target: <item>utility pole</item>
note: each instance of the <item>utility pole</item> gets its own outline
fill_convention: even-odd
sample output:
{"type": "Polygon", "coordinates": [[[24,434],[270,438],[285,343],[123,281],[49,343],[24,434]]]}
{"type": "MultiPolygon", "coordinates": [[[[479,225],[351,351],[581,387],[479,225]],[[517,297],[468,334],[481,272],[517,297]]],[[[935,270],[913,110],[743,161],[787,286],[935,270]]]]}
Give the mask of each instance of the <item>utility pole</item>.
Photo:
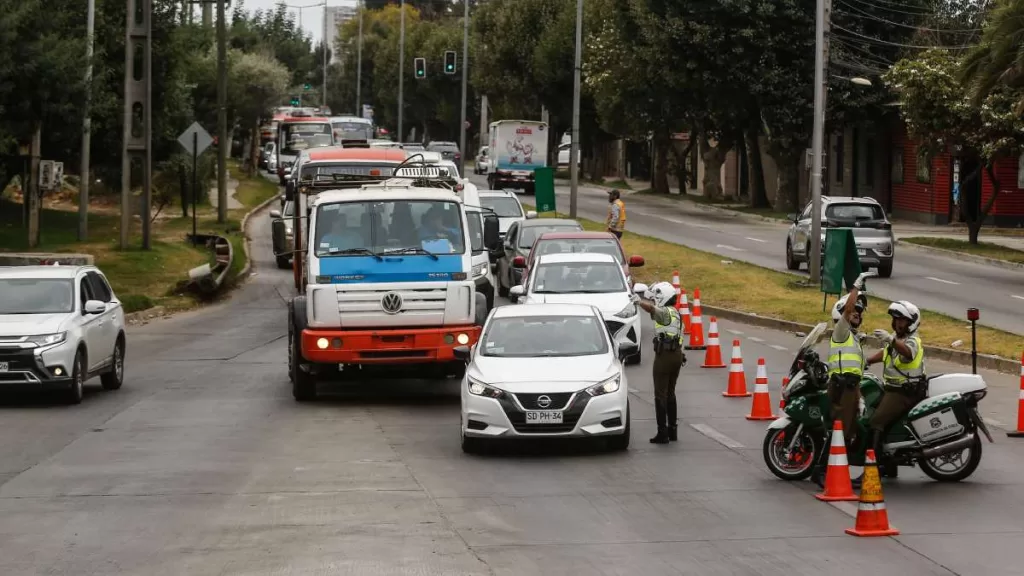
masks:
{"type": "Polygon", "coordinates": [[[218,81],[218,141],[217,145],[218,161],[218,175],[217,179],[218,199],[218,223],[225,223],[227,218],[227,163],[229,143],[228,138],[227,113],[227,73],[226,50],[227,37],[226,24],[226,0],[217,0],[217,39],[218,81]]]}
{"type": "Polygon", "coordinates": [[[830,0],[816,0],[815,53],[814,107],[812,145],[812,162],[810,188],[811,196],[811,234],[809,250],[809,268],[810,282],[817,285],[820,281],[821,255],[821,201],[825,104],[827,85],[827,31],[830,21],[830,0]]]}
{"type": "Polygon", "coordinates": [[[325,0],[323,4],[323,43],[322,66],[323,70],[322,87],[322,99],[321,106],[326,107],[327,90],[328,52],[328,19],[327,2],[325,0]]]}
{"type": "Polygon", "coordinates": [[[205,29],[212,25],[212,2],[204,2],[202,9],[202,25],[205,29]]]}
{"type": "Polygon", "coordinates": [[[398,143],[404,143],[403,126],[404,102],[404,70],[405,32],[405,0],[401,0],[400,5],[401,13],[400,36],[400,51],[399,74],[398,116],[397,120],[398,138],[398,143]]]}
{"type": "Polygon", "coordinates": [[[28,207],[28,248],[36,248],[40,242],[40,216],[42,191],[40,185],[41,137],[41,124],[37,124],[33,131],[30,148],[29,181],[22,184],[25,205],[28,207]]]}
{"type": "Polygon", "coordinates": [[[469,28],[469,0],[464,0],[464,31],[461,96],[460,137],[460,145],[461,157],[459,169],[459,174],[465,174],[465,163],[468,152],[466,148],[467,96],[468,68],[468,50],[469,28]]]}
{"type": "MultiPolygon", "coordinates": [[[[482,94],[480,102],[480,123],[479,128],[480,132],[479,141],[479,146],[489,146],[489,133],[488,110],[489,105],[487,96],[482,94]]],[[[463,150],[463,154],[467,153],[463,150]]]]}
{"type": "Polygon", "coordinates": [[[143,187],[139,213],[143,227],[143,248],[149,249],[149,231],[152,172],[151,154],[152,140],[151,124],[152,92],[152,0],[126,0],[127,9],[126,22],[125,63],[121,198],[120,249],[128,250],[132,223],[133,207],[131,188],[133,163],[140,167],[143,187]],[[135,62],[138,49],[142,51],[142,70],[136,70],[135,62]],[[141,3],[143,19],[136,20],[137,6],[141,3]]]}
{"type": "Polygon", "coordinates": [[[579,176],[577,159],[579,152],[579,139],[581,76],[583,9],[583,0],[577,0],[577,13],[575,47],[574,84],[572,122],[572,137],[569,162],[570,166],[570,218],[577,218],[578,181],[579,176]]]}
{"type": "Polygon", "coordinates": [[[363,10],[364,12],[363,0],[360,0],[358,7],[357,5],[359,24],[359,29],[357,47],[357,74],[356,97],[356,102],[355,115],[362,117],[361,86],[362,66],[363,30],[363,10]]]}
{"type": "Polygon", "coordinates": [[[84,105],[84,115],[82,132],[80,182],[79,189],[79,218],[78,241],[86,241],[88,237],[88,216],[90,172],[91,134],[91,115],[90,110],[93,67],[95,16],[95,0],[88,0],[87,6],[86,55],[86,65],[85,82],[87,90],[84,105]]]}

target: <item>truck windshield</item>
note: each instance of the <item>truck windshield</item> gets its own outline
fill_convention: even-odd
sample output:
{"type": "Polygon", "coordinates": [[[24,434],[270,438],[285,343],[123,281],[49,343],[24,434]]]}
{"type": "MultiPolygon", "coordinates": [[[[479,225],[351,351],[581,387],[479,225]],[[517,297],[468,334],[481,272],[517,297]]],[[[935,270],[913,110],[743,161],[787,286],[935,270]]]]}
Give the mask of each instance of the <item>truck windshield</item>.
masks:
{"type": "Polygon", "coordinates": [[[331,123],[336,141],[353,139],[358,140],[370,140],[374,138],[372,124],[357,122],[342,121],[331,123]]]}
{"type": "Polygon", "coordinates": [[[324,204],[318,208],[316,218],[315,253],[317,257],[381,255],[404,253],[413,255],[417,252],[435,255],[463,254],[466,248],[461,206],[456,202],[444,200],[400,200],[396,201],[364,201],[324,204]]]}
{"type": "Polygon", "coordinates": [[[280,152],[284,155],[298,155],[301,151],[312,148],[331,146],[333,142],[331,124],[324,122],[312,122],[308,123],[286,123],[281,126],[281,131],[282,148],[280,152]]]}
{"type": "Polygon", "coordinates": [[[478,212],[467,212],[468,228],[470,236],[471,246],[472,253],[479,253],[485,250],[484,244],[482,218],[482,213],[478,212]]]}

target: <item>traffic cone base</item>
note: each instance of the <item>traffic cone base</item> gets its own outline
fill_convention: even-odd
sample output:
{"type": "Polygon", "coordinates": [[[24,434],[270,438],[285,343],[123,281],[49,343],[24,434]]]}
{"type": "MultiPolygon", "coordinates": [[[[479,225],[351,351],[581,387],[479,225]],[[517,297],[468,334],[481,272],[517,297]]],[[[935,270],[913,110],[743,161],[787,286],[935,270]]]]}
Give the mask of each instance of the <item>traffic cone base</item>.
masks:
{"type": "Polygon", "coordinates": [[[889,525],[886,506],[884,500],[881,483],[874,451],[869,449],[867,452],[862,485],[855,525],[855,527],[846,529],[846,534],[863,537],[893,536],[901,533],[889,525]]]}
{"type": "Polygon", "coordinates": [[[732,345],[732,358],[730,363],[727,390],[721,394],[726,397],[747,397],[752,395],[747,389],[740,345],[740,340],[734,339],[732,345]]]}
{"type": "Polygon", "coordinates": [[[717,322],[717,318],[712,316],[710,320],[709,339],[707,351],[705,355],[704,362],[701,367],[704,368],[726,368],[722,358],[717,322]]]}
{"type": "Polygon", "coordinates": [[[755,388],[753,396],[752,407],[751,413],[745,417],[749,420],[773,420],[777,417],[772,413],[770,395],[768,388],[768,380],[764,358],[758,359],[758,368],[755,380],[755,388]]]}
{"type": "Polygon", "coordinates": [[[1018,406],[1018,421],[1016,430],[1007,432],[1007,437],[1016,438],[1024,437],[1024,354],[1022,354],[1021,370],[1020,375],[1020,388],[1018,406]]]}
{"type": "Polygon", "coordinates": [[[815,495],[820,501],[854,501],[859,499],[853,491],[842,425],[841,421],[835,420],[829,451],[828,467],[826,471],[825,486],[824,492],[815,495]]]}

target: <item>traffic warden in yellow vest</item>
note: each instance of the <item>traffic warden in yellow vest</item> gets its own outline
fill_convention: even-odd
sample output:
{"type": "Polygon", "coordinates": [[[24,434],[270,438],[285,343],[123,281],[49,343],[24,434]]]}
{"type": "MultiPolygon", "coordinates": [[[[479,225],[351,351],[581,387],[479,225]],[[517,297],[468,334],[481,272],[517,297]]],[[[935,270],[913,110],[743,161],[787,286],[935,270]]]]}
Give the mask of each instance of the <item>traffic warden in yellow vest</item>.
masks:
{"type": "MultiPolygon", "coordinates": [[[[884,348],[868,359],[868,365],[882,362],[885,392],[878,406],[868,421],[872,434],[872,446],[880,460],[883,456],[884,437],[890,427],[927,396],[927,380],[924,359],[924,349],[917,332],[921,322],[921,313],[915,305],[907,301],[896,301],[889,306],[888,313],[892,318],[893,335],[882,329],[874,331],[873,335],[881,341],[884,348]]],[[[896,477],[896,466],[883,466],[887,476],[896,477]]]]}
{"type": "Polygon", "coordinates": [[[610,205],[606,225],[607,231],[621,238],[625,228],[626,220],[626,212],[624,203],[620,198],[620,192],[617,190],[609,190],[609,201],[610,205]]]}
{"type": "Polygon", "coordinates": [[[677,407],[675,390],[680,370],[686,363],[686,357],[683,351],[683,328],[681,316],[674,306],[676,299],[676,290],[670,282],[659,282],[649,288],[642,299],[634,294],[631,299],[641,308],[650,314],[655,323],[653,377],[657,426],[657,435],[650,439],[651,443],[662,444],[677,440],[677,407]]]}

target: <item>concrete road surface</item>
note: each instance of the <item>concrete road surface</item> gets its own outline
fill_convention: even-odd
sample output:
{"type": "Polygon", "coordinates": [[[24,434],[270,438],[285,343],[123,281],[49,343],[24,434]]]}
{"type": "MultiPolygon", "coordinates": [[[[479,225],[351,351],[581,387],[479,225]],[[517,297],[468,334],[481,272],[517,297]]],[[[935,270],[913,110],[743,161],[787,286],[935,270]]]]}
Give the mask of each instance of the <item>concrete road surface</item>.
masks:
{"type": "MultiPolygon", "coordinates": [[[[4,394],[0,407],[0,575],[278,575],[282,574],[423,575],[778,575],[1018,575],[1024,546],[1024,443],[999,434],[970,481],[942,486],[909,469],[885,486],[890,519],[903,533],[897,538],[856,539],[842,532],[854,523],[852,504],[834,506],[814,500],[810,483],[789,484],[773,478],[762,463],[761,444],[766,423],[748,421],[749,399],[723,399],[727,371],[700,369],[701,354],[693,352],[679,384],[680,442],[663,447],[647,443],[653,427],[650,349],[642,365],[630,368],[633,441],[628,453],[609,453],[589,444],[523,445],[476,458],[461,454],[458,437],[458,383],[372,381],[340,389],[314,405],[293,402],[286,372],[285,300],[291,292],[289,272],[275,270],[269,243],[269,219],[265,214],[252,223],[256,275],[225,304],[130,329],[126,385],[120,392],[102,392],[93,385],[82,405],[67,408],[42,397],[4,394]]],[[[723,339],[741,338],[751,387],[757,357],[766,357],[774,393],[799,339],[793,335],[723,323],[723,339]]],[[[1008,422],[1015,404],[1014,378],[987,375],[994,387],[984,415],[1008,422]]]]}
{"type": "MultiPolygon", "coordinates": [[[[975,307],[981,310],[981,324],[1024,335],[1024,270],[1014,270],[956,260],[902,246],[897,246],[893,276],[888,279],[875,278],[868,282],[869,292],[890,300],[909,299],[922,308],[939,312],[958,318],[966,318],[966,309],[975,307]]],[[[785,272],[785,245],[788,225],[732,216],[677,200],[626,194],[628,230],[742,261],[785,272]]],[[[603,189],[581,186],[578,200],[578,213],[580,217],[603,222],[607,215],[607,192],[603,189]]],[[[568,188],[560,185],[556,190],[556,202],[559,210],[568,214],[569,206],[568,188]]],[[[486,189],[486,178],[474,177],[473,182],[486,189]]],[[[532,198],[524,195],[523,202],[529,202],[532,198]]]]}

